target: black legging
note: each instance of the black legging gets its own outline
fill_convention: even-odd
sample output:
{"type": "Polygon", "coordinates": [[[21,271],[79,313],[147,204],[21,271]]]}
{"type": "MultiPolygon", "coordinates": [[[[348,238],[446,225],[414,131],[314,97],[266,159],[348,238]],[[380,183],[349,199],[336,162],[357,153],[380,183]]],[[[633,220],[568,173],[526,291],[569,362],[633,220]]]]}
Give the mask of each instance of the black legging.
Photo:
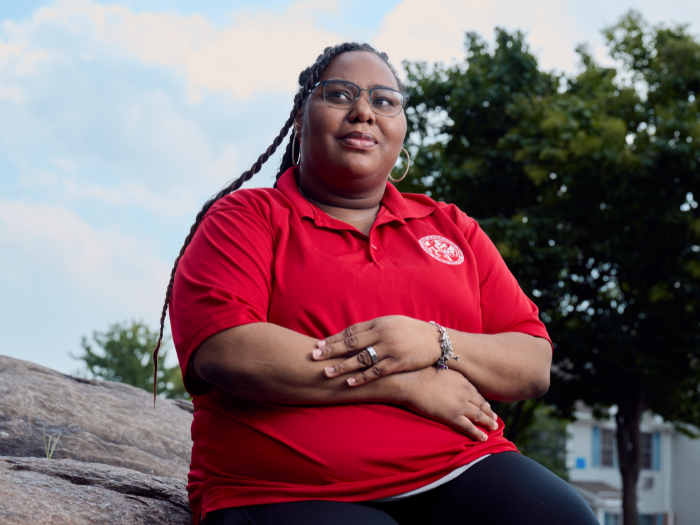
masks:
{"type": "Polygon", "coordinates": [[[490,456],[470,468],[457,478],[430,491],[398,501],[381,503],[350,503],[318,500],[223,509],[209,513],[204,525],[429,525],[463,525],[475,523],[497,525],[600,525],[588,504],[571,486],[539,464],[515,452],[505,452],[490,456]]]}

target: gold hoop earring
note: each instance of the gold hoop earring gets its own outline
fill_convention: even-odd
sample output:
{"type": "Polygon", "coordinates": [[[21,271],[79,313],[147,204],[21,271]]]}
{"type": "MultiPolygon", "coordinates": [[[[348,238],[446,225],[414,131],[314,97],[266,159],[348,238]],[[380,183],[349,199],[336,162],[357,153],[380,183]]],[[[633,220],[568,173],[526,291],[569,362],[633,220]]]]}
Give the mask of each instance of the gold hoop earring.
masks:
{"type": "Polygon", "coordinates": [[[406,169],[404,173],[399,179],[395,179],[390,176],[392,175],[389,175],[389,181],[390,179],[393,183],[397,183],[403,180],[406,176],[409,170],[410,166],[410,158],[409,154],[406,149],[402,148],[401,151],[405,153],[407,158],[407,165],[406,169]]]}
{"type": "Polygon", "coordinates": [[[295,159],[294,150],[295,150],[296,138],[297,134],[296,130],[293,130],[292,143],[292,152],[291,150],[293,166],[297,166],[299,164],[301,156],[301,149],[299,146],[299,154],[297,159],[295,159]]]}

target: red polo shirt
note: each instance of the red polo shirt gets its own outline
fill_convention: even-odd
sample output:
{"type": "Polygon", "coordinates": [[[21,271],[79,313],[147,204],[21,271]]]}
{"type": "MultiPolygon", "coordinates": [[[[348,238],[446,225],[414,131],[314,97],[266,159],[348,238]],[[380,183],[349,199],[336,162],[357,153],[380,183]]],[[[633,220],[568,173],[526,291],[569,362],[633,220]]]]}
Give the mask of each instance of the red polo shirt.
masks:
{"type": "MultiPolygon", "coordinates": [[[[193,351],[207,338],[227,328],[250,323],[270,322],[319,339],[339,332],[349,325],[387,315],[403,315],[467,332],[484,333],[521,332],[549,339],[534,304],[524,295],[491,241],[473,220],[452,205],[436,202],[424,195],[402,194],[388,183],[381,208],[368,238],[353,227],[328,215],[301,197],[291,168],[281,176],[276,189],[240,190],[218,201],[208,212],[178,266],[170,307],[172,331],[183,374],[193,351]]],[[[188,488],[193,515],[228,507],[305,500],[365,501],[395,495],[419,488],[486,454],[516,449],[503,436],[503,427],[489,433],[487,442],[475,442],[456,430],[396,406],[369,404],[300,407],[245,401],[217,389],[196,397],[192,436],[194,442],[188,488]]]]}

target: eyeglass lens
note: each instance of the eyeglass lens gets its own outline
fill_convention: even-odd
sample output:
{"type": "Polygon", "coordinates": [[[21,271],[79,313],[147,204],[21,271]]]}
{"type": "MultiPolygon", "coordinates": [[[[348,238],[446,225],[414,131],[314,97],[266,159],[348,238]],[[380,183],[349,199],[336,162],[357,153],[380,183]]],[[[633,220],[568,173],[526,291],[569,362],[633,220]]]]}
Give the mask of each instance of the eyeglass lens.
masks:
{"type": "MultiPolygon", "coordinates": [[[[360,95],[360,91],[358,87],[351,83],[340,81],[330,81],[325,84],[323,92],[324,100],[331,107],[342,109],[347,109],[353,107],[360,95]]],[[[378,88],[374,88],[371,92],[371,106],[374,112],[380,115],[387,116],[395,116],[399,114],[403,106],[404,98],[401,93],[392,89],[378,88]]]]}

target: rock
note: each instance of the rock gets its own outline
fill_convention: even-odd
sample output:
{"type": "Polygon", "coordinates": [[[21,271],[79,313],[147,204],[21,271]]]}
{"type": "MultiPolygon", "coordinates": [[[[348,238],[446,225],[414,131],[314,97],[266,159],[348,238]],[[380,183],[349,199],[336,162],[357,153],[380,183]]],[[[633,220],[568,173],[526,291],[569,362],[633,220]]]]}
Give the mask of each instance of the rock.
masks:
{"type": "Polygon", "coordinates": [[[45,458],[42,429],[51,437],[61,436],[53,455],[53,459],[70,459],[90,463],[100,463],[132,469],[147,474],[186,479],[189,468],[192,442],[190,432],[193,408],[189,401],[158,399],[154,412],[152,395],[145,391],[121,383],[72,377],[38,365],[0,355],[0,456],[45,458]]]}
{"type": "Polygon", "coordinates": [[[25,524],[130,524],[191,525],[192,517],[188,503],[185,481],[175,478],[149,476],[132,470],[104,465],[67,460],[3,457],[0,461],[0,523],[25,524]]]}

